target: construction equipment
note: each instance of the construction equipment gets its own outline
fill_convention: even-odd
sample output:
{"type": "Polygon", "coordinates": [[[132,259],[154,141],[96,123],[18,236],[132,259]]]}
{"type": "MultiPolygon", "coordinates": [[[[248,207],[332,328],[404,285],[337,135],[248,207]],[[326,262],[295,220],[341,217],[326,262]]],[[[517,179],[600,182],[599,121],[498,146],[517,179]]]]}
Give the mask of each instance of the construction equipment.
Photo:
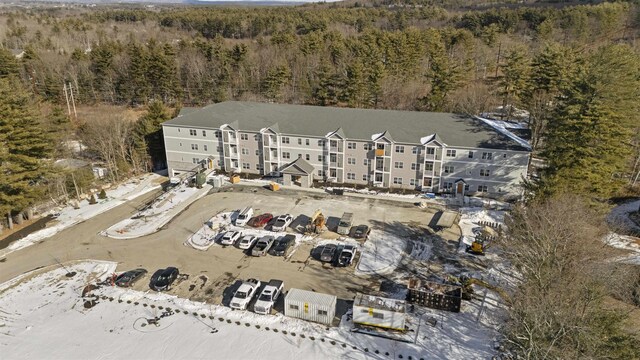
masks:
{"type": "Polygon", "coordinates": [[[326,219],[319,208],[314,213],[309,219],[309,221],[305,229],[305,234],[319,234],[324,230],[326,223],[326,219]]]}
{"type": "Polygon", "coordinates": [[[484,240],[480,238],[476,238],[471,244],[471,245],[467,246],[467,247],[466,251],[472,254],[477,255],[485,255],[485,251],[486,247],[485,242],[484,240]]]}
{"type": "Polygon", "coordinates": [[[279,184],[274,182],[270,182],[269,185],[269,189],[272,191],[276,191],[280,190],[280,186],[279,184]]]}
{"type": "Polygon", "coordinates": [[[232,184],[236,184],[240,182],[240,176],[238,175],[233,175],[230,177],[230,181],[232,184]]]}

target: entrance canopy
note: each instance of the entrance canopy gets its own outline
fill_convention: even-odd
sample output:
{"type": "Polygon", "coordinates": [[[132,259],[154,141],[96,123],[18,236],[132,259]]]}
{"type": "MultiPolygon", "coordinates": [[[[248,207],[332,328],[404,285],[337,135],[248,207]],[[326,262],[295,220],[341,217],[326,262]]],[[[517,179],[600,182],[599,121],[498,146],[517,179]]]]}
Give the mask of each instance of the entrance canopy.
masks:
{"type": "Polygon", "coordinates": [[[309,163],[305,159],[299,158],[289,164],[285,166],[281,171],[282,174],[298,176],[312,175],[314,171],[314,167],[309,163]]]}

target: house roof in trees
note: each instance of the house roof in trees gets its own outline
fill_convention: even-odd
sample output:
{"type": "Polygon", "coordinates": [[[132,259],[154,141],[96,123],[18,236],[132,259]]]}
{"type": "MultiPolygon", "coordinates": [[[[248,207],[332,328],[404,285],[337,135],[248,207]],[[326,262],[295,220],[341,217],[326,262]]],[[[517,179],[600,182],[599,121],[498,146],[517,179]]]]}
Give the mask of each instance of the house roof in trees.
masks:
{"type": "Polygon", "coordinates": [[[198,110],[191,108],[183,109],[177,117],[164,123],[163,126],[189,127],[209,129],[219,129],[222,125],[237,122],[239,131],[258,132],[262,129],[272,127],[277,122],[280,134],[298,135],[322,138],[340,128],[346,139],[370,141],[372,134],[387,133],[396,143],[421,145],[421,138],[435,133],[450,147],[487,148],[520,151],[530,151],[522,143],[517,141],[478,119],[470,116],[447,113],[343,108],[300,105],[289,105],[268,103],[227,101],[210,105],[198,110]]]}

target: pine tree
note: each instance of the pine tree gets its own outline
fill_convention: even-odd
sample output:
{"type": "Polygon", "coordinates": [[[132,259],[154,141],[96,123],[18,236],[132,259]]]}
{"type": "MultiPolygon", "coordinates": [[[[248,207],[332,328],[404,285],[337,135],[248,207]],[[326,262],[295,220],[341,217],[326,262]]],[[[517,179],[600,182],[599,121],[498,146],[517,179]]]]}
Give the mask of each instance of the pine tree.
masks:
{"type": "Polygon", "coordinates": [[[19,67],[15,57],[11,52],[5,49],[0,48],[0,78],[3,78],[11,76],[17,75],[19,67]]]}
{"type": "Polygon", "coordinates": [[[423,100],[428,111],[443,111],[447,104],[449,94],[460,86],[462,81],[462,69],[451,61],[448,56],[442,41],[437,38],[429,55],[429,68],[427,73],[427,77],[431,85],[431,91],[423,100]]]}
{"type": "Polygon", "coordinates": [[[150,163],[149,169],[163,169],[166,165],[166,157],[164,145],[164,141],[162,131],[162,123],[172,118],[172,115],[168,108],[160,101],[152,101],[147,107],[147,113],[138,120],[134,127],[134,143],[136,151],[142,159],[149,159],[150,163]]]}
{"type": "Polygon", "coordinates": [[[528,77],[530,72],[530,65],[528,61],[527,54],[523,48],[515,48],[506,55],[506,64],[502,66],[503,75],[499,82],[500,94],[503,99],[503,108],[507,113],[507,118],[510,118],[512,107],[520,104],[523,94],[526,90],[528,77]]]}
{"type": "Polygon", "coordinates": [[[548,161],[548,167],[545,171],[539,191],[552,192],[561,189],[596,197],[608,197],[615,193],[624,182],[621,175],[625,172],[631,150],[631,138],[640,120],[640,75],[640,57],[626,45],[614,45],[602,47],[589,57],[558,98],[558,106],[550,123],[544,154],[548,161]]]}
{"type": "Polygon", "coordinates": [[[288,67],[284,65],[279,65],[268,71],[267,76],[263,80],[261,84],[262,92],[264,96],[271,100],[275,100],[281,98],[281,91],[283,86],[288,83],[291,77],[291,73],[288,67]]]}
{"type": "Polygon", "coordinates": [[[18,80],[14,78],[0,80],[0,211],[4,214],[21,211],[37,201],[43,192],[42,182],[46,174],[47,163],[51,150],[51,142],[48,138],[38,122],[38,111],[32,95],[26,92],[18,80]]]}

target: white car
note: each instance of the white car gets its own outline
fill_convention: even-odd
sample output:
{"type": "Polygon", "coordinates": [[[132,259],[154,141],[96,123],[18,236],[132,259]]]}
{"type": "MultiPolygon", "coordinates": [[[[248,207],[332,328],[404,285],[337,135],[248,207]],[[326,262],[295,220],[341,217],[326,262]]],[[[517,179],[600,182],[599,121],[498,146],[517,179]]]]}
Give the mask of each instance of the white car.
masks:
{"type": "Polygon", "coordinates": [[[271,279],[265,287],[258,298],[254,306],[254,311],[259,314],[264,314],[262,315],[270,314],[273,306],[281,294],[284,286],[283,281],[271,279]]]}
{"type": "Polygon", "coordinates": [[[234,294],[233,298],[231,299],[230,306],[233,309],[242,310],[246,310],[251,300],[256,296],[257,292],[261,285],[261,283],[259,280],[251,278],[241,284],[234,294]]]}
{"type": "Polygon", "coordinates": [[[281,231],[285,231],[286,229],[291,223],[293,219],[291,215],[289,214],[284,214],[286,215],[281,215],[276,218],[272,226],[272,231],[281,232],[281,231]]]}
{"type": "Polygon", "coordinates": [[[238,248],[241,249],[249,249],[257,241],[257,237],[252,235],[245,235],[239,240],[238,244],[238,248]]]}
{"type": "Polygon", "coordinates": [[[235,220],[235,225],[238,226],[242,226],[246,225],[249,220],[253,215],[253,210],[251,207],[247,207],[241,210],[240,210],[235,220]]]}
{"type": "Polygon", "coordinates": [[[228,232],[224,233],[220,241],[220,244],[225,245],[233,245],[242,235],[242,233],[238,231],[226,231],[228,232]]]}

